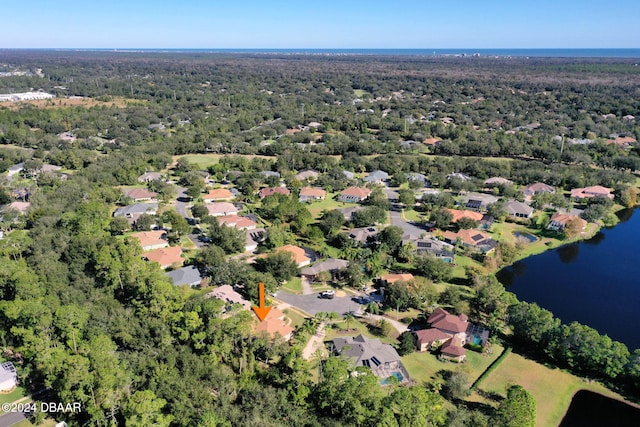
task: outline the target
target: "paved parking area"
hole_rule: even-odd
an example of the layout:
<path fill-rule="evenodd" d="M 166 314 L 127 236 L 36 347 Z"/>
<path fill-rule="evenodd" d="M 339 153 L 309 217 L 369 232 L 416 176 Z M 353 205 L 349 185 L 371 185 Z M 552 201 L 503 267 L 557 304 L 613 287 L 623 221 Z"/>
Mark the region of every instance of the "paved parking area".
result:
<path fill-rule="evenodd" d="M 319 298 L 319 293 L 315 292 L 307 295 L 294 295 L 281 290 L 276 295 L 277 298 L 313 316 L 319 312 L 336 312 L 341 316 L 348 312 L 354 312 L 358 314 L 362 314 L 363 307 L 352 299 L 354 297 L 350 295 L 343 297 L 336 296 L 332 299 Z"/>

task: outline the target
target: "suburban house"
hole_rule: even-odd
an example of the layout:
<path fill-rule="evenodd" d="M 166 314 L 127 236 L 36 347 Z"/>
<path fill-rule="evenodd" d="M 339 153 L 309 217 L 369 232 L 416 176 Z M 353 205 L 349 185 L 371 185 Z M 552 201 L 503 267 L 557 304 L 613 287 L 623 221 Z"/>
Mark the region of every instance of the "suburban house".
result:
<path fill-rule="evenodd" d="M 240 294 L 235 291 L 232 286 L 228 285 L 223 285 L 214 289 L 210 292 L 206 294 L 205 298 L 209 298 L 214 297 L 221 300 L 227 304 L 225 311 L 228 311 L 232 305 L 236 304 L 240 305 L 243 309 L 247 310 L 251 310 L 251 303 L 243 298 Z"/>
<path fill-rule="evenodd" d="M 348 267 L 349 263 L 347 260 L 331 258 L 317 263 L 316 262 L 313 266 L 307 267 L 301 270 L 301 275 L 305 277 L 311 281 L 315 281 L 319 273 L 323 272 L 327 272 L 331 273 L 332 277 L 339 271 Z"/>
<path fill-rule="evenodd" d="M 355 173 L 350 171 L 344 170 L 343 169 L 342 174 L 343 174 L 345 178 L 350 179 L 354 179 L 355 177 Z"/>
<path fill-rule="evenodd" d="M 360 202 L 364 200 L 371 194 L 371 190 L 367 188 L 353 187 L 348 187 L 339 194 L 338 200 L 343 202 L 354 203 Z"/>
<path fill-rule="evenodd" d="M 317 171 L 313 170 L 304 170 L 295 175 L 295 179 L 301 182 L 305 180 L 314 180 L 318 178 L 320 174 Z"/>
<path fill-rule="evenodd" d="M 227 202 L 214 202 L 206 206 L 208 210 L 210 216 L 220 216 L 237 215 L 239 210 L 231 203 Z"/>
<path fill-rule="evenodd" d="M 267 188 L 263 188 L 258 192 L 258 196 L 262 199 L 266 197 L 271 196 L 277 193 L 277 194 L 281 194 L 286 196 L 290 196 L 290 192 L 287 188 L 281 187 L 265 187 Z"/>
<path fill-rule="evenodd" d="M 343 214 L 345 220 L 348 221 L 352 221 L 353 219 L 353 214 L 364 208 L 361 206 L 356 206 L 347 208 L 336 209 Z"/>
<path fill-rule="evenodd" d="M 5 209 L 9 209 L 14 210 L 20 213 L 21 214 L 25 214 L 30 207 L 32 203 L 28 202 L 15 201 L 5 206 Z"/>
<path fill-rule="evenodd" d="M 487 342 L 489 334 L 488 330 L 468 322 L 468 318 L 465 314 L 454 315 L 441 308 L 436 308 L 432 313 L 427 320 L 429 328 L 421 330 L 415 332 L 418 351 L 424 352 L 442 345 L 440 351 L 441 357 L 461 362 L 466 358 L 466 353 L 463 346 L 468 342 L 478 345 L 481 345 Z"/>
<path fill-rule="evenodd" d="M 389 176 L 386 172 L 379 170 L 378 170 L 371 172 L 369 175 L 364 178 L 364 181 L 369 184 L 383 184 L 387 181 L 388 181 L 390 177 Z"/>
<path fill-rule="evenodd" d="M 132 233 L 130 236 L 133 238 L 138 240 L 143 250 L 146 251 L 162 248 L 169 246 L 169 242 L 165 239 L 166 235 L 166 231 L 162 230 L 153 230 L 151 231 L 144 231 Z"/>
<path fill-rule="evenodd" d="M 115 217 L 120 216 L 125 217 L 132 225 L 142 214 L 153 215 L 157 215 L 158 205 L 157 203 L 138 203 L 122 207 L 116 209 L 113 215 Z"/>
<path fill-rule="evenodd" d="M 286 317 L 282 311 L 274 307 L 273 306 L 268 313 L 264 320 L 258 322 L 255 328 L 255 333 L 266 333 L 272 338 L 282 337 L 285 341 L 289 341 L 293 337 L 294 328 L 287 324 Z"/>
<path fill-rule="evenodd" d="M 551 217 L 547 228 L 552 230 L 559 231 L 563 231 L 568 223 L 573 220 L 578 220 L 581 226 L 580 229 L 582 230 L 586 229 L 587 221 L 581 218 L 577 215 L 569 214 L 570 213 L 555 212 Z"/>
<path fill-rule="evenodd" d="M 156 249 L 142 254 L 143 258 L 148 261 L 160 263 L 161 268 L 165 269 L 173 266 L 182 265 L 184 259 L 181 257 L 182 249 L 178 246 L 169 247 Z"/>
<path fill-rule="evenodd" d="M 304 249 L 300 247 L 293 245 L 290 244 L 283 246 L 276 249 L 277 252 L 285 251 L 291 253 L 293 257 L 293 259 L 296 263 L 298 267 L 302 267 L 306 266 L 310 264 L 311 260 L 310 258 L 306 256 L 306 253 Z"/>
<path fill-rule="evenodd" d="M 493 240 L 489 234 L 475 229 L 462 229 L 457 232 L 445 231 L 443 235 L 445 242 L 455 245 L 459 238 L 462 243 L 465 246 L 477 249 L 484 253 L 489 252 L 494 249 L 497 243 Z"/>
<path fill-rule="evenodd" d="M 472 179 L 470 176 L 463 173 L 456 172 L 454 173 L 449 174 L 446 176 L 447 180 L 457 179 L 463 181 L 468 181 Z"/>
<path fill-rule="evenodd" d="M 308 187 L 304 187 L 300 189 L 299 198 L 299 202 L 309 202 L 319 200 L 324 200 L 326 196 L 326 191 L 320 188 Z"/>
<path fill-rule="evenodd" d="M 375 238 L 379 232 L 376 227 L 363 227 L 361 228 L 353 228 L 347 232 L 348 237 L 356 241 L 365 246 L 369 244 L 375 240 Z"/>
<path fill-rule="evenodd" d="M 526 200 L 530 200 L 533 196 L 537 194 L 548 193 L 555 193 L 555 188 L 549 185 L 537 182 L 522 188 L 521 190 Z"/>
<path fill-rule="evenodd" d="M 522 202 L 515 200 L 510 200 L 505 204 L 505 208 L 508 213 L 510 217 L 527 219 L 531 217 L 534 211 L 532 207 Z"/>
<path fill-rule="evenodd" d="M 158 197 L 158 193 L 150 191 L 144 188 L 135 188 L 126 192 L 126 196 L 130 198 L 135 202 L 148 201 L 153 201 Z"/>
<path fill-rule="evenodd" d="M 432 138 L 427 138 L 423 140 L 423 143 L 428 146 L 430 147 L 434 147 L 439 145 L 443 142 L 442 141 L 440 138 L 430 137 Z"/>
<path fill-rule="evenodd" d="M 415 172 L 411 172 L 405 174 L 406 179 L 411 182 L 412 181 L 420 182 L 421 183 L 426 186 L 427 184 L 428 186 L 428 181 L 427 177 L 423 174 Z"/>
<path fill-rule="evenodd" d="M 390 273 L 381 276 L 380 279 L 381 284 L 386 285 L 392 284 L 399 281 L 403 281 L 405 282 L 413 280 L 414 276 L 410 273 Z"/>
<path fill-rule="evenodd" d="M 246 229 L 245 234 L 246 232 L 245 245 L 245 252 L 252 252 L 256 250 L 259 243 L 266 239 L 266 230 L 263 228 L 255 228 L 253 229 Z"/>
<path fill-rule="evenodd" d="M 334 338 L 332 345 L 332 352 L 343 357 L 348 360 L 352 361 L 354 367 L 358 367 L 362 366 L 370 368 L 374 375 L 384 380 L 394 375 L 401 383 L 410 381 L 408 374 L 405 369 L 397 352 L 391 345 L 382 343 L 380 340 L 367 338 L 361 334 L 355 337 L 343 337 Z"/>
<path fill-rule="evenodd" d="M 202 283 L 202 278 L 198 269 L 194 265 L 185 267 L 170 271 L 165 273 L 172 281 L 175 286 L 188 286 L 193 288 L 198 286 Z"/>
<path fill-rule="evenodd" d="M 499 200 L 498 198 L 492 195 L 481 193 L 467 193 L 464 198 L 464 206 L 468 209 L 475 211 L 486 211 L 489 205 L 493 204 Z"/>
<path fill-rule="evenodd" d="M 635 138 L 628 136 L 617 136 L 613 139 L 607 140 L 605 143 L 608 145 L 614 144 L 615 145 L 622 148 L 630 148 L 632 144 L 634 144 L 637 142 Z"/>
<path fill-rule="evenodd" d="M 160 180 L 162 176 L 161 173 L 157 172 L 146 172 L 138 177 L 138 182 L 143 183 L 148 183 L 156 180 Z"/>
<path fill-rule="evenodd" d="M 18 383 L 17 373 L 15 367 L 12 362 L 7 361 L 0 364 L 0 393 L 8 393 L 14 390 Z"/>
<path fill-rule="evenodd" d="M 505 178 L 501 177 L 492 177 L 484 181 L 484 186 L 488 187 L 502 186 L 513 185 L 513 182 Z"/>
<path fill-rule="evenodd" d="M 485 229 L 489 229 L 493 223 L 494 220 L 493 217 L 477 212 L 469 210 L 465 210 L 447 209 L 447 211 L 451 213 L 452 217 L 452 223 L 456 224 L 460 220 L 463 218 L 467 218 L 475 221 L 479 223 L 480 228 Z"/>
<path fill-rule="evenodd" d="M 593 186 L 582 188 L 576 188 L 571 190 L 571 198 L 577 200 L 582 200 L 595 197 L 600 197 L 607 198 L 613 200 L 615 196 L 611 192 L 612 189 L 597 185 L 599 186 Z"/>
<path fill-rule="evenodd" d="M 258 173 L 265 178 L 274 177 L 280 178 L 280 176 L 281 176 L 279 172 L 269 171 L 262 171 Z"/>
<path fill-rule="evenodd" d="M 403 244 L 412 243 L 416 248 L 416 253 L 420 255 L 425 254 L 435 257 L 445 262 L 452 263 L 454 259 L 454 249 L 452 245 L 431 237 L 424 237 L 426 238 L 409 239 L 405 240 L 403 237 Z"/>
<path fill-rule="evenodd" d="M 207 194 L 203 195 L 202 198 L 205 203 L 210 203 L 220 201 L 226 201 L 234 199 L 235 195 L 228 189 L 224 188 L 215 189 L 209 190 Z"/>
<path fill-rule="evenodd" d="M 257 227 L 257 223 L 249 218 L 247 217 L 235 215 L 227 215 L 225 216 L 219 216 L 216 218 L 219 224 L 229 227 L 240 229 L 248 230 L 252 230 Z"/>

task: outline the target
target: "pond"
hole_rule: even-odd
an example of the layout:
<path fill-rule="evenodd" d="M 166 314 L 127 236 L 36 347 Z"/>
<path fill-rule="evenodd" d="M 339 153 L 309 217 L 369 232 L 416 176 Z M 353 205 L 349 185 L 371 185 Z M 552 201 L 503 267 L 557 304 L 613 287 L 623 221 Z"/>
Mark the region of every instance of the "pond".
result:
<path fill-rule="evenodd" d="M 529 233 L 518 231 L 514 231 L 513 234 L 516 238 L 523 238 L 527 240 L 528 240 L 529 243 L 531 243 L 537 240 L 537 237 Z"/>
<path fill-rule="evenodd" d="M 564 246 L 520 261 L 498 272 L 497 278 L 521 300 L 535 303 L 551 311 L 565 323 L 576 321 L 594 328 L 616 340 L 624 343 L 631 349 L 640 348 L 640 337 L 636 325 L 640 324 L 640 258 L 638 250 L 640 239 L 640 209 L 622 211 L 619 215 L 620 223 L 612 228 L 604 229 L 589 240 Z"/>
<path fill-rule="evenodd" d="M 573 396 L 570 406 L 559 427 L 598 427 L 605 426 L 628 427 L 637 427 L 640 423 L 640 409 L 620 401 L 595 393 L 585 390 L 580 390 Z"/>

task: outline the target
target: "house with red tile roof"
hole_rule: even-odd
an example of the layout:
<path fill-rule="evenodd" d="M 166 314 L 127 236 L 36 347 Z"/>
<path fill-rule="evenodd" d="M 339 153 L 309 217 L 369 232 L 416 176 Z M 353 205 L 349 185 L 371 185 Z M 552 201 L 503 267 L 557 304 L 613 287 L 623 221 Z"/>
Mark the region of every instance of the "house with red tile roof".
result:
<path fill-rule="evenodd" d="M 216 189 L 209 190 L 207 194 L 203 195 L 202 197 L 205 203 L 210 203 L 218 201 L 226 201 L 231 200 L 235 198 L 234 194 L 229 190 L 225 188 L 220 188 Z"/>
<path fill-rule="evenodd" d="M 432 138 L 427 138 L 423 140 L 423 143 L 428 146 L 433 147 L 440 145 L 442 143 L 442 139 L 434 137 L 430 137 Z"/>
<path fill-rule="evenodd" d="M 169 242 L 165 239 L 166 237 L 166 232 L 163 230 L 154 230 L 150 231 L 145 231 L 133 233 L 130 236 L 135 239 L 139 242 L 143 250 L 148 251 L 155 249 L 163 248 L 169 246 Z"/>
<path fill-rule="evenodd" d="M 319 200 L 324 200 L 326 196 L 326 191 L 320 188 L 308 187 L 304 187 L 300 189 L 299 198 L 299 202 L 307 202 Z"/>
<path fill-rule="evenodd" d="M 273 306 L 263 321 L 259 321 L 253 330 L 257 333 L 265 333 L 272 338 L 282 337 L 285 341 L 289 341 L 293 337 L 294 328 L 290 326 L 286 320 L 285 314 L 280 310 L 274 307 Z"/>
<path fill-rule="evenodd" d="M 151 201 L 157 199 L 158 193 L 150 191 L 144 188 L 135 188 L 126 192 L 126 196 L 130 197 L 133 201 L 137 202 L 142 201 Z"/>
<path fill-rule="evenodd" d="M 613 200 L 615 195 L 611 194 L 612 189 L 597 185 L 583 188 L 576 188 L 571 190 L 571 199 L 581 200 L 595 197 L 599 197 L 608 198 Z"/>
<path fill-rule="evenodd" d="M 219 216 L 238 215 L 238 210 L 232 203 L 226 202 L 214 202 L 206 206 L 210 215 L 215 217 Z"/>
<path fill-rule="evenodd" d="M 391 284 L 395 283 L 399 281 L 409 281 L 414 279 L 414 276 L 410 273 L 391 273 L 389 274 L 381 275 L 380 280 L 386 283 L 387 284 Z"/>
<path fill-rule="evenodd" d="M 156 249 L 142 254 L 143 258 L 148 261 L 160 263 L 161 268 L 165 269 L 172 266 L 181 266 L 183 262 L 183 258 L 181 257 L 182 251 L 179 246 L 173 246 L 164 248 Z"/>
<path fill-rule="evenodd" d="M 371 190 L 367 188 L 353 187 L 348 187 L 340 193 L 337 200 L 344 202 L 355 203 L 360 202 L 366 199 L 371 194 Z"/>
<path fill-rule="evenodd" d="M 479 222 L 483 219 L 484 215 L 482 213 L 468 210 L 446 209 L 452 216 L 452 223 L 456 223 L 463 218 L 467 218 Z"/>
<path fill-rule="evenodd" d="M 617 145 L 618 147 L 625 148 L 630 148 L 632 144 L 634 144 L 638 141 L 634 138 L 629 136 L 618 136 L 613 139 L 610 139 L 605 142 L 608 145 Z"/>
<path fill-rule="evenodd" d="M 262 188 L 258 193 L 260 199 L 277 194 L 281 194 L 286 196 L 290 196 L 290 192 L 287 188 L 281 187 L 265 187 L 267 188 Z"/>
<path fill-rule="evenodd" d="M 534 195 L 544 193 L 555 193 L 555 188 L 549 185 L 537 182 L 522 188 L 521 192 L 522 192 L 526 200 L 530 200 Z"/>
<path fill-rule="evenodd" d="M 461 240 L 463 245 L 474 248 L 486 253 L 492 250 L 496 247 L 496 241 L 491 238 L 491 235 L 478 230 L 471 229 L 469 230 L 460 230 L 456 233 L 450 231 L 446 231 L 443 233 L 444 241 L 450 244 L 455 245 L 459 238 Z"/>
<path fill-rule="evenodd" d="M 283 246 L 276 249 L 277 252 L 285 251 L 291 253 L 293 257 L 293 259 L 299 267 L 303 267 L 310 264 L 311 260 L 309 257 L 307 257 L 304 249 L 298 246 L 288 244 L 288 245 Z"/>

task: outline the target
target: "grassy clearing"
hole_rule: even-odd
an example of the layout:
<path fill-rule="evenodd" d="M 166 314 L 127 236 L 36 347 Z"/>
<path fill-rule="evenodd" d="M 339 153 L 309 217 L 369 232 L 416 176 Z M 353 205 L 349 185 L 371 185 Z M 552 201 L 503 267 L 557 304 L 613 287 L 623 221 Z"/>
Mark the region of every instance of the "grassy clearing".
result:
<path fill-rule="evenodd" d="M 212 154 L 194 154 L 173 156 L 172 160 L 172 165 L 176 165 L 175 164 L 179 158 L 186 158 L 190 163 L 194 165 L 199 169 L 205 169 L 218 163 L 220 159 L 227 154 Z M 276 158 L 274 157 L 255 155 L 234 155 L 249 159 L 257 157 L 267 159 L 276 160 Z"/>
<path fill-rule="evenodd" d="M 0 394 L 0 404 L 5 403 L 10 403 L 22 398 L 25 397 L 26 393 L 25 389 L 22 387 L 16 387 L 16 388 L 13 392 L 6 394 Z"/>
<path fill-rule="evenodd" d="M 424 220 L 423 214 L 419 213 L 412 209 L 406 209 L 404 210 L 403 211 L 403 216 L 406 221 L 420 222 Z"/>
<path fill-rule="evenodd" d="M 365 90 L 361 89 L 354 89 L 353 91 L 355 96 L 359 98 L 360 98 L 366 95 L 366 94 L 370 95 L 370 93 Z"/>
<path fill-rule="evenodd" d="M 57 98 L 42 100 L 30 100 L 17 102 L 7 103 L 3 105 L 12 110 L 17 110 L 28 105 L 28 106 L 49 109 L 55 109 L 77 107 L 89 108 L 99 106 L 120 108 L 124 108 L 131 104 L 145 104 L 148 102 L 144 100 L 133 99 L 121 97 L 111 97 L 111 99 L 107 101 L 101 101 L 90 98 L 83 97 L 81 98 Z"/>
<path fill-rule="evenodd" d="M 301 278 L 297 277 L 295 277 L 288 281 L 284 284 L 282 285 L 282 289 L 286 290 L 288 292 L 294 294 L 302 294 L 303 289 L 302 288 L 302 282 Z"/>
<path fill-rule="evenodd" d="M 469 400 L 488 404 L 496 406 L 497 402 L 484 396 L 498 395 L 506 397 L 506 390 L 510 385 L 517 384 L 521 385 L 531 393 L 537 402 L 537 425 L 542 427 L 559 425 L 570 404 L 572 397 L 578 390 L 585 389 L 617 399 L 622 399 L 619 395 L 596 383 L 588 383 L 573 375 L 558 369 L 552 369 L 528 359 L 518 354 L 512 353 L 478 386 L 481 393 L 473 393 Z"/>
<path fill-rule="evenodd" d="M 469 385 L 479 377 L 495 359 L 497 359 L 504 349 L 498 345 L 494 345 L 492 354 L 487 356 L 468 350 L 466 351 L 467 359 L 465 363 L 459 363 L 440 361 L 437 357 L 432 354 L 427 352 L 423 353 L 415 352 L 409 355 L 402 357 L 402 362 L 413 380 L 419 382 L 431 382 L 439 371 L 446 370 L 466 373 L 471 381 Z"/>
<path fill-rule="evenodd" d="M 353 203 L 347 203 L 338 201 L 333 198 L 339 194 L 335 192 L 333 193 L 328 193 L 325 200 L 320 201 L 312 202 L 306 205 L 308 210 L 312 214 L 315 219 L 317 219 L 321 216 L 323 211 L 328 211 L 343 208 L 357 206 Z"/>

